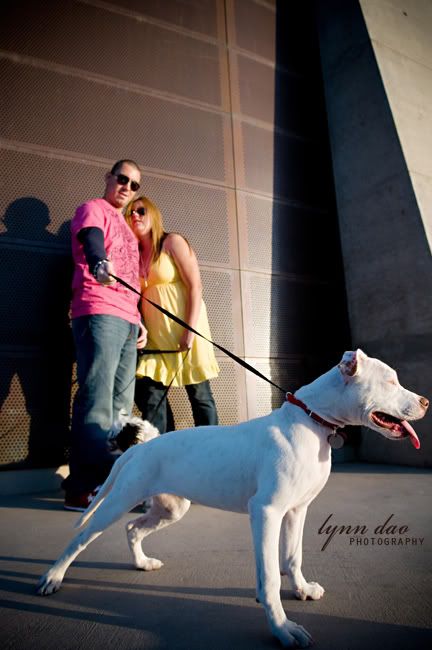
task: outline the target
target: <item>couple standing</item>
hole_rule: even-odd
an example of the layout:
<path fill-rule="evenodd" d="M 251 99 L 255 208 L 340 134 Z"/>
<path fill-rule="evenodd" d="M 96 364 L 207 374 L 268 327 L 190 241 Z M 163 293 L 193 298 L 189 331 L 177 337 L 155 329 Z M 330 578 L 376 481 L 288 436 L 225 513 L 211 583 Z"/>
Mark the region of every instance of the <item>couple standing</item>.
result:
<path fill-rule="evenodd" d="M 92 499 L 95 488 L 105 480 L 115 459 L 108 450 L 106 442 L 108 432 L 122 409 L 131 414 L 134 399 L 144 418 L 150 420 L 163 434 L 166 430 L 170 407 L 166 398 L 161 401 L 168 385 L 185 386 L 192 408 L 195 425 L 217 424 L 217 411 L 208 380 L 217 376 L 219 370 L 211 344 L 178 325 L 114 279 L 115 275 L 210 338 L 206 309 L 202 300 L 200 274 L 195 254 L 186 239 L 179 234 L 164 232 L 160 210 L 145 196 L 135 196 L 140 187 L 141 174 L 138 165 L 133 160 L 119 160 L 105 176 L 106 185 L 103 198 L 88 201 L 78 208 L 71 224 L 74 269 L 71 310 L 72 328 L 76 350 L 78 390 L 74 400 L 71 431 L 70 474 L 63 483 L 65 491 L 65 509 L 83 511 Z M 174 350 L 178 353 L 161 354 L 142 354 L 137 368 L 137 349 Z"/>

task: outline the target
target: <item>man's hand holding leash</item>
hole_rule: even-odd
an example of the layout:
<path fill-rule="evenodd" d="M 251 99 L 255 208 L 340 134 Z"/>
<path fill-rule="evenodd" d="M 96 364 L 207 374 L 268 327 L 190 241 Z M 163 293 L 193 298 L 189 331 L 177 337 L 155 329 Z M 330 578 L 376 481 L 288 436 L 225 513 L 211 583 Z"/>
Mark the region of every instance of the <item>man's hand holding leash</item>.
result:
<path fill-rule="evenodd" d="M 105 286 L 113 286 L 116 284 L 116 280 L 112 277 L 115 273 L 114 265 L 109 259 L 105 259 L 98 261 L 93 270 L 93 274 L 97 282 Z"/>

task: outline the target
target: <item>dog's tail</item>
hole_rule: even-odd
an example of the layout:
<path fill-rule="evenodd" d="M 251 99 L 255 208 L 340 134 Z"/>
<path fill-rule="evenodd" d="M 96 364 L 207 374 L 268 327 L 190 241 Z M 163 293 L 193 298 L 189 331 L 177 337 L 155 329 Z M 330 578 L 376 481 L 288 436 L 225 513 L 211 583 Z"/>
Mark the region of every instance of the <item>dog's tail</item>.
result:
<path fill-rule="evenodd" d="M 118 475 L 126 463 L 130 460 L 131 454 L 134 450 L 134 447 L 132 447 L 119 457 L 114 464 L 109 475 L 92 501 L 87 509 L 83 512 L 82 516 L 78 519 L 73 528 L 80 528 L 89 520 L 96 510 L 99 507 L 106 496 L 111 490 L 114 483 Z"/>

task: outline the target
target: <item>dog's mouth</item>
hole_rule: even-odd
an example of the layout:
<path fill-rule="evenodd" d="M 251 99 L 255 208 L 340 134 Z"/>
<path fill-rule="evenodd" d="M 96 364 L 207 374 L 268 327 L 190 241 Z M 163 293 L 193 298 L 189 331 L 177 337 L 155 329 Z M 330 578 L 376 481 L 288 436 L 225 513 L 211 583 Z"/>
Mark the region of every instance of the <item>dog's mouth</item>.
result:
<path fill-rule="evenodd" d="M 405 420 L 399 419 L 391 415 L 378 411 L 374 411 L 371 415 L 372 420 L 376 425 L 389 431 L 394 438 L 401 439 L 409 437 L 412 444 L 416 449 L 420 449 L 420 442 L 418 437 L 412 426 Z"/>

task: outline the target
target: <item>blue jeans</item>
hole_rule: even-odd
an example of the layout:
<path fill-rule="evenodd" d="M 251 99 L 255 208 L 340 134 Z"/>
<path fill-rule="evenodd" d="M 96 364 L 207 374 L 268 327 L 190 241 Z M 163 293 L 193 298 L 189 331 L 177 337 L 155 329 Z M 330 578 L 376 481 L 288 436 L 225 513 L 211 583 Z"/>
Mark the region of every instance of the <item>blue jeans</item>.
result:
<path fill-rule="evenodd" d="M 105 480 L 116 458 L 107 449 L 107 434 L 122 408 L 130 415 L 133 405 L 137 353 L 136 344 L 139 327 L 120 318 L 107 315 L 91 315 L 72 319 L 72 328 L 76 351 L 78 383 L 79 387 L 75 397 L 72 416 L 70 462 L 70 476 L 63 482 L 63 486 L 69 493 L 78 494 L 90 491 Z"/>
<path fill-rule="evenodd" d="M 166 395 L 162 402 L 160 402 L 166 390 L 166 386 L 148 377 L 143 377 L 136 380 L 135 395 L 135 402 L 144 419 L 148 419 L 161 433 L 174 429 L 174 423 L 170 406 Z M 214 425 L 218 424 L 218 417 L 215 403 L 209 381 L 198 383 L 185 386 L 191 406 L 194 420 L 195 426 L 210 425 Z"/>

